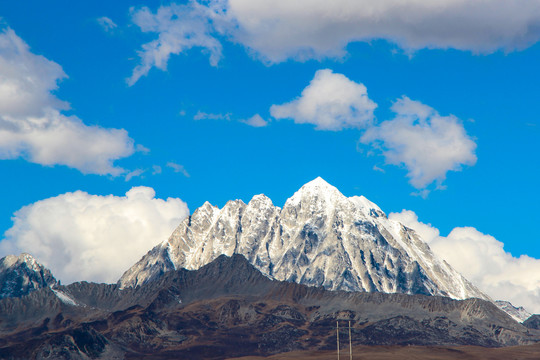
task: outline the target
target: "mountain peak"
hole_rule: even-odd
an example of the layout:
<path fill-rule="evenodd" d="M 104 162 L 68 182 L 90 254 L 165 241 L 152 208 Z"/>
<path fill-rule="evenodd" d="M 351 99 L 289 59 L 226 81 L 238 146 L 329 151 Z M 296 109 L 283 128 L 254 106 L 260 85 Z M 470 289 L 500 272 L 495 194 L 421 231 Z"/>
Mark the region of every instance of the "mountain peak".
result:
<path fill-rule="evenodd" d="M 322 178 L 320 176 L 310 181 L 304 185 L 303 185 L 301 189 L 319 189 L 326 190 L 337 189 Z"/>
<path fill-rule="evenodd" d="M 50 271 L 42 265 L 32 256 L 23 252 L 20 256 L 8 255 L 0 260 L 0 298 L 9 297 L 20 297 L 40 288 L 54 285 L 58 282 L 53 276 Z"/>
<path fill-rule="evenodd" d="M 328 204 L 329 203 L 335 203 L 336 201 L 345 199 L 345 196 L 335 187 L 330 184 L 320 177 L 318 177 L 313 180 L 309 182 L 304 185 L 290 198 L 286 202 L 285 206 L 290 205 L 295 206 L 300 203 L 308 199 L 311 200 L 316 200 L 323 201 Z"/>
<path fill-rule="evenodd" d="M 249 201 L 248 206 L 259 206 L 272 207 L 274 206 L 271 199 L 265 195 L 264 194 L 260 194 L 252 197 L 253 198 Z"/>
<path fill-rule="evenodd" d="M 18 256 L 14 255 L 8 255 L 1 259 L 0 260 L 0 271 L 5 269 L 10 268 L 24 264 L 30 269 L 39 271 L 40 265 L 35 258 L 31 255 L 27 253 L 22 253 Z"/>

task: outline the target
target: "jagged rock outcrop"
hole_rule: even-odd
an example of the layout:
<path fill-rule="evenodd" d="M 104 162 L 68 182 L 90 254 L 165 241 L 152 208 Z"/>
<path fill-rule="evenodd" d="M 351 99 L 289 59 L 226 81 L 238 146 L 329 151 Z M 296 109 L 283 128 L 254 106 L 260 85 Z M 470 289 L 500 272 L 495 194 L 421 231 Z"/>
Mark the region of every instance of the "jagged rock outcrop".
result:
<path fill-rule="evenodd" d="M 9 255 L 0 260 L 0 298 L 11 297 L 20 297 L 28 294 L 33 291 L 46 287 L 56 285 L 57 281 L 52 274 L 50 270 L 46 268 L 38 262 L 29 254 L 24 253 L 19 256 Z"/>
<path fill-rule="evenodd" d="M 526 327 L 531 329 L 535 329 L 540 330 L 540 315 L 536 314 L 534 314 L 524 321 L 523 322 L 522 324 Z"/>
<path fill-rule="evenodd" d="M 154 248 L 122 276 L 118 283 L 122 288 L 135 287 L 157 279 L 165 272 L 180 268 L 197 269 L 221 255 L 241 254 L 260 271 L 271 278 L 335 290 L 436 295 L 447 296 L 457 299 L 476 298 L 490 299 L 444 261 L 435 256 L 428 246 L 414 231 L 395 221 L 389 220 L 379 207 L 362 196 L 346 197 L 322 179 L 318 178 L 305 185 L 285 202 L 283 209 L 273 205 L 270 199 L 263 195 L 256 195 L 247 205 L 240 200 L 230 201 L 220 210 L 207 202 L 179 225 L 170 238 Z"/>

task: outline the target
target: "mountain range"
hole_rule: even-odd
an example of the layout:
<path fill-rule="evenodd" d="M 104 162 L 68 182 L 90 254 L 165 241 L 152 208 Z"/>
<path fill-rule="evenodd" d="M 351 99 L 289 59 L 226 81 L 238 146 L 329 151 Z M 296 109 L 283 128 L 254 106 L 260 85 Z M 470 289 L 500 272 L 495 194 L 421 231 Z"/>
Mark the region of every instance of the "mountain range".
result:
<path fill-rule="evenodd" d="M 170 271 L 155 280 L 136 287 L 122 289 L 117 285 L 97 284 L 84 282 L 33 291 L 25 297 L 0 299 L 0 359 L 17 359 L 225 359 L 231 357 L 253 355 L 265 356 L 295 350 L 323 350 L 336 349 L 336 320 L 352 321 L 352 345 L 400 345 L 445 346 L 470 345 L 493 347 L 535 344 L 540 338 L 540 331 L 518 323 L 491 302 L 475 298 L 459 300 L 438 296 L 336 291 L 269 279 L 251 265 L 243 256 L 236 254 L 231 257 L 223 255 L 197 270 Z"/>
<path fill-rule="evenodd" d="M 414 231 L 395 221 L 390 220 L 379 207 L 362 196 L 346 197 L 320 177 L 305 185 L 285 202 L 283 209 L 274 206 L 269 198 L 263 195 L 256 195 L 247 205 L 240 200 L 230 201 L 220 210 L 207 202 L 179 225 L 170 238 L 155 247 L 122 276 L 118 283 L 121 288 L 139 286 L 160 276 L 167 271 L 182 268 L 193 270 L 209 263 L 220 255 L 242 254 L 260 271 L 271 278 L 335 290 L 435 295 L 447 296 L 456 299 L 476 298 L 489 299 L 489 297 L 473 285 L 447 263 L 435 256 L 428 246 Z"/>
<path fill-rule="evenodd" d="M 540 322 L 523 309 L 504 301 L 494 301 L 445 262 L 437 257 L 415 231 L 387 217 L 379 207 L 362 196 L 347 197 L 322 179 L 318 178 L 303 186 L 279 208 L 265 195 L 255 195 L 247 205 L 240 200 L 230 201 L 221 209 L 206 203 L 180 224 L 168 239 L 157 245 L 125 272 L 116 285 L 80 282 L 62 286 L 47 269 L 30 255 L 8 256 L 0 260 L 0 359 L 40 359 L 205 358 L 223 359 L 234 356 L 257 355 L 265 356 L 292 350 L 322 350 L 335 348 L 335 320 L 353 321 L 352 335 L 354 345 L 419 345 L 442 346 L 475 345 L 490 347 L 533 344 L 540 340 Z"/>

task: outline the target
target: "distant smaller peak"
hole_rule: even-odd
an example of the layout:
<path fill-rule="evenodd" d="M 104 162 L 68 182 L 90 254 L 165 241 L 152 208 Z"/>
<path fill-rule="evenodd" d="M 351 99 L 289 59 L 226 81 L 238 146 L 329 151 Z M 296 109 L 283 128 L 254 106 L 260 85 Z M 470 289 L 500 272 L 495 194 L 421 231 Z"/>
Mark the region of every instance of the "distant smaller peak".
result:
<path fill-rule="evenodd" d="M 210 201 L 205 201 L 203 205 L 201 207 L 207 208 L 210 207 L 216 207 L 209 202 Z"/>
<path fill-rule="evenodd" d="M 270 198 L 263 194 L 257 194 L 259 195 L 254 195 L 250 201 L 249 200 L 249 204 L 258 203 L 262 203 L 270 205 L 273 205 L 272 201 Z"/>
<path fill-rule="evenodd" d="M 262 200 L 266 201 L 266 199 L 269 199 L 266 195 L 262 194 L 257 194 L 252 197 L 252 200 L 256 200 L 258 201 Z"/>
<path fill-rule="evenodd" d="M 203 205 L 196 209 L 196 211 L 214 212 L 214 211 L 218 210 L 218 207 L 211 204 L 210 202 L 206 201 L 205 202 Z"/>
<path fill-rule="evenodd" d="M 58 282 L 54 277 L 50 271 L 41 264 L 31 255 L 27 253 L 23 253 L 18 256 L 10 255 L 0 259 L 0 277 L 3 281 L 0 281 L 0 299 L 7 297 L 18 297 L 23 296 L 35 290 L 57 284 Z M 18 284 L 14 288 L 13 284 Z"/>
<path fill-rule="evenodd" d="M 1 259 L 0 258 L 0 262 L 3 266 L 5 268 L 11 267 L 17 264 L 20 264 L 25 263 L 31 265 L 39 264 L 38 263 L 35 258 L 31 255 L 27 253 L 22 253 L 18 256 L 14 255 L 8 255 Z"/>
<path fill-rule="evenodd" d="M 211 202 L 206 201 L 203 205 L 196 209 L 192 215 L 195 216 L 199 215 L 199 216 L 204 213 L 210 215 L 219 211 L 218 207 L 215 206 L 210 203 Z"/>

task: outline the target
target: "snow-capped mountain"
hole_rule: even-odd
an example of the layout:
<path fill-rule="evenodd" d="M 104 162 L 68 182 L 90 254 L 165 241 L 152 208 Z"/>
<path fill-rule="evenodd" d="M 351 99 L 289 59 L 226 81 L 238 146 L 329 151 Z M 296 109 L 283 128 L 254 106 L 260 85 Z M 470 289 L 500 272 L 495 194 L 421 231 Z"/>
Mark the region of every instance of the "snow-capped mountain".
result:
<path fill-rule="evenodd" d="M 499 308 L 508 314 L 515 320 L 519 322 L 522 322 L 526 320 L 531 317 L 532 314 L 528 312 L 525 308 L 521 307 L 517 307 L 510 303 L 511 302 L 500 300 L 498 300 L 494 302 Z"/>
<path fill-rule="evenodd" d="M 31 292 L 46 287 L 56 285 L 57 281 L 49 270 L 39 263 L 29 254 L 24 253 L 19 256 L 9 255 L 0 260 L 0 298 L 11 297 L 18 297 L 26 295 Z"/>
<path fill-rule="evenodd" d="M 395 221 L 389 220 L 379 207 L 362 196 L 346 197 L 320 177 L 305 185 L 285 202 L 283 209 L 274 206 L 269 198 L 263 195 L 256 195 L 247 205 L 240 200 L 230 201 L 221 209 L 206 203 L 181 223 L 168 240 L 155 247 L 123 275 L 119 281 L 120 287 L 135 287 L 159 277 L 163 272 L 179 268 L 197 269 L 223 254 L 230 256 L 234 253 L 242 254 L 262 273 L 272 278 L 336 290 L 438 295 L 461 299 L 473 297 L 490 299 L 444 261 L 436 257 L 425 242 L 412 230 Z"/>

